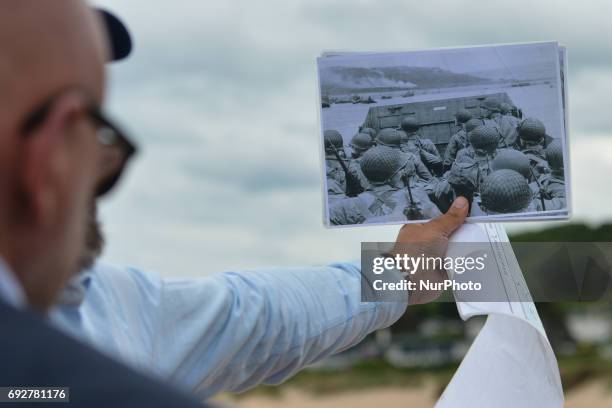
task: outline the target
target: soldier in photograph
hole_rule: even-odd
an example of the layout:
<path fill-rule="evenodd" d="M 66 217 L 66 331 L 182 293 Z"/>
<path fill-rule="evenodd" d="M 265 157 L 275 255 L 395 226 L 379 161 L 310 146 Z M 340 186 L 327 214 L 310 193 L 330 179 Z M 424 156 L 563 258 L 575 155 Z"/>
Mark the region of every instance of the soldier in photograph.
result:
<path fill-rule="evenodd" d="M 542 183 L 536 175 L 529 159 L 526 155 L 519 151 L 512 149 L 502 149 L 497 154 L 493 161 L 491 166 L 493 171 L 504 169 L 513 170 L 522 175 L 527 181 L 532 192 L 539 211 L 552 209 L 545 204 L 546 193 Z"/>
<path fill-rule="evenodd" d="M 477 188 L 480 186 L 486 176 L 492 171 L 491 167 L 491 163 L 498 151 L 498 147 L 499 135 L 497 131 L 494 127 L 486 125 L 481 125 L 471 131 L 468 136 L 469 137 L 470 145 L 458 152 L 456 162 L 474 160 L 478 165 Z"/>
<path fill-rule="evenodd" d="M 361 156 L 370 148 L 374 146 L 374 141 L 372 137 L 366 133 L 362 132 L 356 134 L 351 140 L 349 145 L 351 153 L 352 162 L 358 161 Z"/>
<path fill-rule="evenodd" d="M 430 181 L 434 178 L 428 169 L 418 156 L 412 152 L 403 148 L 402 141 L 403 132 L 397 130 L 392 128 L 385 128 L 380 131 L 376 139 L 376 143 L 380 146 L 388 147 L 400 151 L 406 161 L 410 161 L 415 169 L 415 176 L 425 181 Z"/>
<path fill-rule="evenodd" d="M 375 221 L 380 222 L 404 221 L 408 219 L 425 219 L 435 217 L 441 214 L 439 210 L 429 199 L 426 193 L 415 185 L 410 184 L 410 177 L 405 175 L 406 167 L 412 163 L 399 149 L 395 149 L 384 146 L 377 146 L 368 150 L 363 156 L 360 163 L 362 171 L 369 183 L 368 189 L 356 197 L 342 199 L 331 203 L 329 212 L 331 223 L 335 225 L 355 224 Z"/>
<path fill-rule="evenodd" d="M 439 181 L 433 185 L 433 195 L 432 200 L 442 212 L 446 211 L 457 197 L 461 196 L 467 199 L 470 207 L 478 188 L 479 170 L 479 163 L 469 157 L 465 157 L 454 161 L 451 167 Z"/>
<path fill-rule="evenodd" d="M 370 135 L 371 139 L 374 140 L 376 136 L 376 132 L 375 129 L 368 127 L 364 127 L 360 129 L 359 133 L 365 133 L 369 135 Z"/>
<path fill-rule="evenodd" d="M 348 162 L 348 168 L 350 176 L 353 180 L 358 180 L 360 189 L 362 192 L 367 187 L 368 183 L 360 168 L 360 161 L 364 153 L 369 149 L 374 146 L 374 141 L 368 133 L 357 133 L 352 139 L 349 145 L 351 153 L 351 158 Z"/>
<path fill-rule="evenodd" d="M 342 138 L 339 132 L 330 129 L 324 131 L 324 143 L 326 170 L 326 182 L 328 198 L 330 202 L 346 197 L 346 176 L 342 169 L 336 156 L 336 152 L 341 158 L 344 151 Z"/>
<path fill-rule="evenodd" d="M 545 150 L 545 156 L 549 165 L 550 173 L 543 175 L 540 180 L 544 196 L 544 204 L 547 210 L 558 210 L 566 208 L 566 194 L 563 155 L 562 143 L 559 139 L 555 139 L 548 144 Z"/>
<path fill-rule="evenodd" d="M 480 117 L 481 124 L 494 128 L 496 130 L 498 137 L 498 143 L 501 148 L 506 147 L 504 138 L 498 122 L 495 118 L 500 115 L 500 104 L 496 99 L 488 97 L 482 102 L 480 106 L 481 118 Z"/>
<path fill-rule="evenodd" d="M 495 118 L 498 124 L 504 138 L 506 148 L 507 147 L 512 147 L 516 145 L 518 140 L 518 127 L 520 123 L 520 119 L 512 115 L 514 108 L 513 106 L 507 103 L 502 103 L 500 106 L 500 115 Z"/>
<path fill-rule="evenodd" d="M 513 170 L 524 176 L 529 182 L 532 182 L 534 178 L 534 174 L 530 164 L 529 158 L 521 152 L 513 149 L 500 149 L 493 160 L 491 165 L 492 171 L 503 169 L 508 169 Z"/>
<path fill-rule="evenodd" d="M 516 148 L 525 154 L 530 160 L 533 168 L 537 176 L 549 172 L 545 154 L 546 143 L 553 139 L 546 135 L 546 129 L 543 123 L 539 120 L 535 118 L 530 117 L 523 120 L 518 127 L 518 142 Z"/>
<path fill-rule="evenodd" d="M 452 135 L 446 148 L 444 160 L 444 170 L 446 171 L 450 169 L 455 159 L 458 152 L 469 145 L 468 134 L 470 132 L 482 123 L 477 119 L 473 119 L 472 114 L 466 110 L 459 110 L 455 115 L 458 124 L 460 128 L 459 131 Z"/>
<path fill-rule="evenodd" d="M 347 156 L 344 146 L 342 136 L 337 130 L 329 129 L 324 132 L 324 143 L 326 167 L 327 186 L 328 193 L 332 199 L 340 198 L 344 195 L 353 197 L 362 192 L 365 188 L 365 179 Z"/>
<path fill-rule="evenodd" d="M 345 190 L 339 183 L 336 179 L 332 178 L 327 178 L 327 191 L 329 202 L 332 202 L 347 197 Z"/>
<path fill-rule="evenodd" d="M 483 120 L 483 124 L 491 126 L 497 130 L 499 134 L 499 142 L 498 144 L 500 148 L 511 147 L 517 143 L 517 136 L 518 138 L 517 127 L 520 121 L 513 116 L 503 115 L 500 102 L 493 98 L 489 97 L 484 100 L 481 106 L 481 110 L 484 118 Z"/>
<path fill-rule="evenodd" d="M 410 117 L 406 117 L 401 120 L 402 138 L 401 147 L 403 151 L 413 153 L 419 157 L 431 173 L 438 176 L 442 174 L 443 168 L 443 161 L 435 145 L 430 139 L 423 138 L 419 135 L 420 123 L 415 119 Z"/>
<path fill-rule="evenodd" d="M 493 172 L 486 177 L 480 189 L 480 199 L 473 202 L 470 214 L 470 216 L 480 216 L 512 213 L 531 212 L 537 211 L 537 205 L 534 200 L 532 191 L 527 181 L 524 176 L 513 170 L 505 169 L 501 169 Z"/>
<path fill-rule="evenodd" d="M 500 104 L 501 115 L 508 116 L 518 119 L 518 123 L 520 123 L 519 114 L 519 110 L 514 104 L 504 102 Z"/>
<path fill-rule="evenodd" d="M 342 136 L 337 130 L 329 129 L 324 131 L 324 144 L 326 168 L 327 186 L 329 196 L 330 194 L 330 199 L 342 197 L 346 194 L 346 175 L 342 168 L 338 156 L 341 159 L 346 158 L 346 154 L 344 149 Z"/>

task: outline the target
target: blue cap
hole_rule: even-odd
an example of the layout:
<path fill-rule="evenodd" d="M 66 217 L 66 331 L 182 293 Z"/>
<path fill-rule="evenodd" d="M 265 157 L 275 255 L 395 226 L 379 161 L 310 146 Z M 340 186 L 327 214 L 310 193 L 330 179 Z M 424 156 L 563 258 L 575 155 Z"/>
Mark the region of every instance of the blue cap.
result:
<path fill-rule="evenodd" d="M 127 28 L 120 19 L 108 11 L 103 9 L 97 8 L 96 10 L 99 12 L 107 29 L 109 37 L 109 41 L 111 48 L 111 61 L 117 61 L 126 58 L 130 53 L 132 49 L 132 42 L 131 37 Z"/>

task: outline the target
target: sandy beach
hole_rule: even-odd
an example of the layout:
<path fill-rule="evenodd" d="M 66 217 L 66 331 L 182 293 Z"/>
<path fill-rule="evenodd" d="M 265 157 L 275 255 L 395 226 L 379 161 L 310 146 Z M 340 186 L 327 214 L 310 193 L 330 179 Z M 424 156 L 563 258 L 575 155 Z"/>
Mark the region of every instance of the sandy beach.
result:
<path fill-rule="evenodd" d="M 330 394 L 316 395 L 295 387 L 289 387 L 285 389 L 278 395 L 267 395 L 259 393 L 251 393 L 237 399 L 228 395 L 224 395 L 214 399 L 223 406 L 242 408 L 334 408 L 340 407 L 361 408 L 371 408 L 375 406 L 398 407 L 433 407 L 437 399 L 436 395 L 437 391 L 434 381 L 425 383 L 418 387 L 382 387 L 356 391 L 348 391 Z M 565 408 L 608 408 L 612 406 L 612 382 L 604 379 L 590 381 L 574 388 L 566 396 Z"/>

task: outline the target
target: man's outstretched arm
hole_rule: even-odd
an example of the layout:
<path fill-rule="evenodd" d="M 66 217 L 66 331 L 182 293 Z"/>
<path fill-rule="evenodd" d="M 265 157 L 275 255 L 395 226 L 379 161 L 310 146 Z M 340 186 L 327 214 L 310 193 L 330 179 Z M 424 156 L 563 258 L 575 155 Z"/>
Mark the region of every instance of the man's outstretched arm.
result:
<path fill-rule="evenodd" d="M 406 302 L 382 302 L 362 303 L 360 293 L 361 274 L 358 265 L 348 263 L 329 266 L 222 273 L 199 279 L 161 279 L 157 275 L 132 268 L 119 269 L 100 264 L 95 267 L 85 301 L 79 308 L 65 306 L 55 310 L 55 320 L 72 332 L 87 339 L 108 353 L 114 355 L 144 371 L 172 379 L 178 386 L 197 390 L 204 398 L 220 391 L 242 391 L 261 383 L 278 384 L 309 364 L 356 344 L 371 331 L 391 325 L 402 315 L 406 307 Z M 444 252 L 450 234 L 463 223 L 467 212 L 467 202 L 460 197 L 448 213 L 428 223 L 403 226 L 398 236 L 397 243 L 417 246 L 437 254 Z M 437 293 L 412 293 L 409 303 L 422 303 L 437 297 Z M 422 279 L 418 272 L 411 279 Z M 399 244 L 393 252 L 403 251 Z"/>
<path fill-rule="evenodd" d="M 369 333 L 392 324 L 404 313 L 407 302 L 361 303 L 361 276 L 358 264 L 345 263 L 318 267 L 265 270 L 220 273 L 204 279 L 166 280 L 162 281 L 159 325 L 154 343 L 154 360 L 164 373 L 180 384 L 199 389 L 201 395 L 208 396 L 220 391 L 242 391 L 261 383 L 276 384 L 285 380 L 307 365 L 357 344 Z"/>

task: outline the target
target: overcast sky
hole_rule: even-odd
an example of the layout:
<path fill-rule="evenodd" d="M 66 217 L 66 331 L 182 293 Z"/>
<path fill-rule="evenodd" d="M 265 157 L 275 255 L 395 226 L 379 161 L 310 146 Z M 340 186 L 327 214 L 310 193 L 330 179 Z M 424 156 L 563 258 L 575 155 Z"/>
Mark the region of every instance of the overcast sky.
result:
<path fill-rule="evenodd" d="M 100 0 L 94 2 L 113 10 L 127 22 L 136 41 L 133 57 L 111 69 L 108 108 L 142 145 L 142 151 L 118 191 L 101 206 L 108 242 L 105 259 L 115 263 L 130 264 L 171 276 L 203 275 L 218 271 L 253 267 L 314 264 L 358 258 L 360 241 L 392 241 L 398 227 L 374 227 L 328 231 L 322 225 L 315 58 L 324 50 L 379 51 L 529 41 L 557 40 L 568 46 L 571 156 L 575 219 L 597 224 L 612 219 L 612 114 L 612 29 L 607 18 L 612 14 L 612 1 L 437 1 L 421 2 L 399 1 L 229 1 L 181 0 L 158 2 L 139 0 Z M 508 228 L 537 228 L 543 225 L 520 223 Z"/>

